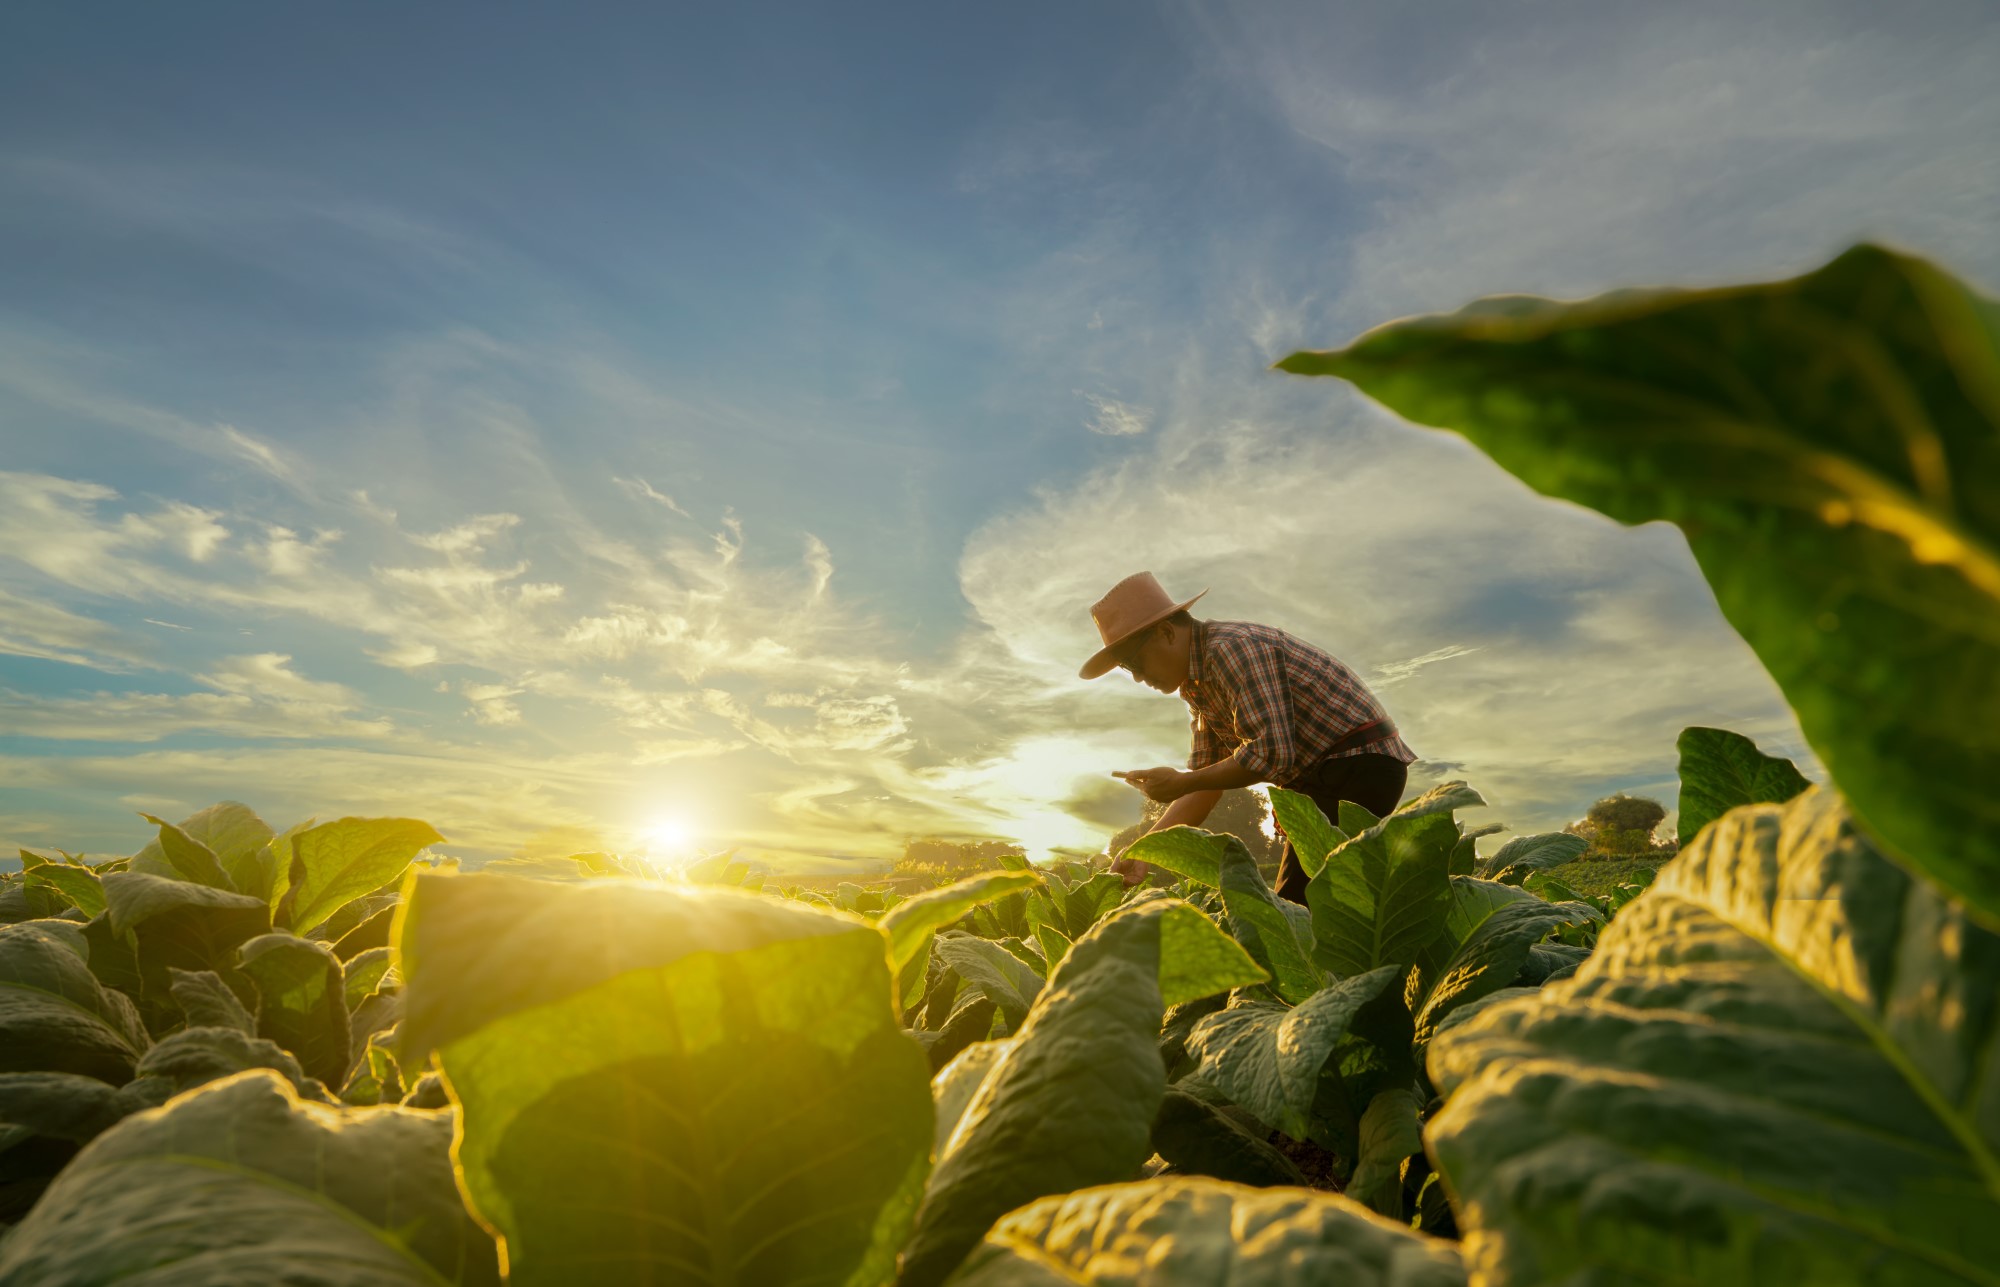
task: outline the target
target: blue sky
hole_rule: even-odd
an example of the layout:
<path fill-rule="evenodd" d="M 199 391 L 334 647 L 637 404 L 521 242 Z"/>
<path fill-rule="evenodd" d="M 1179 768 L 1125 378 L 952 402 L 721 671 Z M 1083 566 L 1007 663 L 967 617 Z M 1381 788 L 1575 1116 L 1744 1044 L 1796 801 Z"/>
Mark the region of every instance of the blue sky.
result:
<path fill-rule="evenodd" d="M 1399 425 L 1340 386 L 1270 374 L 1275 357 L 1497 290 L 1577 295 L 1641 282 L 1708 283 L 1797 273 L 1865 235 L 1919 249 L 1986 283 L 2000 276 L 2000 18 L 1984 3 L 1899 5 L 1269 4 L 1174 6 L 407 6 L 26 8 L 0 19 L 0 787 L 0 842 L 124 853 L 146 838 L 138 816 L 242 798 L 276 822 L 349 813 L 425 816 L 468 855 L 585 843 L 637 848 L 663 819 L 780 863 L 890 854 L 914 834 L 1009 835 L 1038 848 L 1088 844 L 1137 808 L 1105 772 L 1185 755 L 1183 708 L 1119 681 L 1075 682 L 1096 595 L 1142 566 L 1222 616 L 1270 621 L 1323 644 L 1371 676 L 1435 779 L 1468 777 L 1516 829 L 1559 825 L 1613 788 L 1671 794 L 1674 735 L 1684 723 L 1722 723 L 1804 757 L 1783 701 L 1720 617 L 1673 530 L 1626 528 L 1533 495 L 1456 439 Z"/>

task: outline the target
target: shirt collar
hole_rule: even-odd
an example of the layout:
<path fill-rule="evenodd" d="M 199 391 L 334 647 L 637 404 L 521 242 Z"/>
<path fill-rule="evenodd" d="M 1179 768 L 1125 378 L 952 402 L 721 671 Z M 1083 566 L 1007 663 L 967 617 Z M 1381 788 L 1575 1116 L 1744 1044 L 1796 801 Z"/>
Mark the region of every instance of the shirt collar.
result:
<path fill-rule="evenodd" d="M 1199 691 L 1203 675 L 1207 634 L 1207 623 L 1198 620 L 1194 627 L 1192 643 L 1190 648 L 1188 673 L 1182 688 L 1192 685 Z"/>

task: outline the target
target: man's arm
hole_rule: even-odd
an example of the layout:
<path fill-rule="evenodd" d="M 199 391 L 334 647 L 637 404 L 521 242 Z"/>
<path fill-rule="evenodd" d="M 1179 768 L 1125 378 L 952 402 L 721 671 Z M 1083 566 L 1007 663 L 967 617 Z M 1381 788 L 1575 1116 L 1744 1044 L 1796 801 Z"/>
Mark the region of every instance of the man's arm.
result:
<path fill-rule="evenodd" d="M 1219 794 L 1225 790 L 1252 785 L 1265 780 L 1258 771 L 1244 765 L 1233 755 L 1197 770 L 1185 771 L 1164 767 L 1113 773 L 1139 789 L 1150 799 L 1160 803 L 1172 804 L 1195 792 Z M 1203 808 L 1202 817 L 1209 810 Z"/>
<path fill-rule="evenodd" d="M 1224 793 L 1220 790 L 1194 792 L 1175 799 L 1148 830 L 1147 834 L 1180 825 L 1199 826 L 1213 809 Z M 1134 859 L 1121 857 L 1112 863 L 1111 870 L 1124 876 L 1127 886 L 1135 885 L 1145 880 L 1153 870 L 1152 866 Z"/>

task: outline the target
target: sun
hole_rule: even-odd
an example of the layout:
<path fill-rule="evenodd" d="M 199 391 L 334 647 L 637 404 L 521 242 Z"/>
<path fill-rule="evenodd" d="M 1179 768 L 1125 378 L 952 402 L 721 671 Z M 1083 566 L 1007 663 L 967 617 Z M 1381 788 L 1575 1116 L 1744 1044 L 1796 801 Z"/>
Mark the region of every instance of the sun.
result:
<path fill-rule="evenodd" d="M 657 857 L 681 856 L 690 849 L 696 833 L 694 828 L 686 818 L 676 815 L 661 815 L 648 822 L 643 829 L 642 836 L 650 853 Z"/>

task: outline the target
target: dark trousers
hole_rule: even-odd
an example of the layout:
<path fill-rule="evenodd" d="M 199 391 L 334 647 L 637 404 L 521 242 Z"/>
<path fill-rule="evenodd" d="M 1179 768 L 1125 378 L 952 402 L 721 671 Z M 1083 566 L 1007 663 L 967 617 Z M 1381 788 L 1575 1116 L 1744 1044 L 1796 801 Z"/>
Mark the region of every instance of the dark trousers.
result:
<path fill-rule="evenodd" d="M 1368 753 L 1322 760 L 1283 786 L 1311 797 L 1331 822 L 1338 822 L 1338 804 L 1344 800 L 1361 806 L 1380 818 L 1392 812 L 1399 804 L 1407 779 L 1407 765 L 1387 754 Z M 1303 905 L 1306 901 L 1307 876 L 1288 838 L 1284 845 L 1278 875 L 1277 892 L 1286 899 Z"/>

